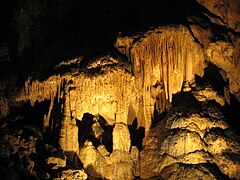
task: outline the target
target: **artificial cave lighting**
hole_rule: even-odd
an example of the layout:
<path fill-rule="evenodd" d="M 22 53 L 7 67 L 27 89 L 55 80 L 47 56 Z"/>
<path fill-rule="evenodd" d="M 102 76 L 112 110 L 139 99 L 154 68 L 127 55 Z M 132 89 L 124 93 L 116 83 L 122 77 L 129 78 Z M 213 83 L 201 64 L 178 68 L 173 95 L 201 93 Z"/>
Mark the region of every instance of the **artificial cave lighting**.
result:
<path fill-rule="evenodd" d="M 0 133 L 0 176 L 4 179 L 103 179 L 116 180 L 149 179 L 240 179 L 240 110 L 240 39 L 239 12 L 240 2 L 232 0 L 187 0 L 179 1 L 173 0 L 154 2 L 122 1 L 110 2 L 63 0 L 61 2 L 35 1 L 26 0 L 25 4 L 19 1 L 16 5 L 9 3 L 10 12 L 2 17 L 8 21 L 0 24 L 3 29 L 0 33 Z"/>

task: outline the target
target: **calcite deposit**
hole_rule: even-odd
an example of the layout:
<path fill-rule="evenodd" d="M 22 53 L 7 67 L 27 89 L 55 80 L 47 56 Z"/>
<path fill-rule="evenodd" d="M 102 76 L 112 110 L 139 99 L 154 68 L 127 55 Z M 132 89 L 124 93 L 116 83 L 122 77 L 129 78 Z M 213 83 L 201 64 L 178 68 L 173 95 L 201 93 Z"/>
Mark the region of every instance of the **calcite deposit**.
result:
<path fill-rule="evenodd" d="M 217 165 L 219 169 L 216 175 L 210 169 L 206 170 L 205 175 L 217 180 L 222 173 L 228 175 L 229 177 L 239 179 L 239 161 L 234 157 L 239 157 L 240 153 L 239 148 L 240 143 L 239 138 L 228 126 L 223 115 L 208 102 L 202 103 L 193 98 L 190 104 L 184 101 L 188 100 L 194 96 L 190 93 L 181 94 L 182 101 L 171 108 L 166 117 L 160 122 L 152 130 L 146 138 L 144 148 L 140 155 L 141 163 L 141 177 L 146 178 L 157 176 L 161 176 L 164 178 L 181 178 L 179 179 L 186 178 L 190 179 L 195 178 L 196 173 L 203 178 L 203 174 L 200 174 L 202 168 L 208 168 L 214 165 Z M 226 154 L 235 154 L 232 156 L 228 156 L 228 160 L 223 165 L 220 159 L 225 158 Z M 226 166 L 232 166 L 232 168 L 226 171 Z M 182 175 L 182 171 L 191 171 L 188 173 Z M 192 168 L 199 172 L 195 172 L 192 170 L 187 170 Z M 172 174 L 176 174 L 176 177 L 172 177 Z M 186 170 L 179 170 L 182 168 Z"/>
<path fill-rule="evenodd" d="M 172 0 L 151 2 L 129 1 L 70 1 L 62 0 L 57 3 L 53 1 L 28 1 L 23 3 L 18 0 L 15 6 L 8 4 L 11 8 L 8 19 L 10 23 L 1 23 L 0 38 L 0 170 L 0 177 L 7 179 L 106 179 L 116 180 L 145 179 L 240 179 L 240 138 L 239 134 L 240 78 L 240 41 L 239 0 L 214 0 L 178 1 Z"/>
<path fill-rule="evenodd" d="M 202 46 L 195 42 L 189 30 L 183 26 L 170 26 L 162 28 L 156 28 L 134 36 L 118 37 L 115 47 L 127 57 L 113 53 L 90 60 L 88 64 L 79 69 L 73 69 L 69 72 L 54 75 L 42 81 L 27 79 L 24 87 L 15 98 L 17 102 L 24 102 L 29 100 L 33 107 L 36 103 L 44 102 L 46 99 L 50 101 L 48 110 L 43 117 L 43 132 L 53 132 L 54 128 L 59 128 L 59 147 L 66 153 L 67 161 L 73 164 L 80 160 L 87 174 L 93 178 L 122 179 L 133 179 L 134 177 L 149 178 L 157 176 L 165 178 L 172 178 L 168 173 L 173 172 L 180 173 L 197 168 L 196 172 L 184 176 L 180 175 L 173 178 L 196 177 L 193 174 L 198 173 L 199 177 L 203 177 L 202 171 L 206 168 L 207 176 L 214 178 L 226 175 L 232 178 L 239 178 L 239 163 L 225 154 L 232 153 L 239 155 L 239 143 L 237 139 L 233 140 L 227 135 L 222 137 L 217 134 L 217 130 L 230 131 L 223 115 L 209 102 L 213 100 L 221 106 L 225 106 L 225 100 L 229 105 L 230 101 L 225 95 L 231 93 L 238 97 L 238 76 L 234 76 L 237 72 L 238 65 L 236 61 L 238 55 L 236 51 L 237 45 L 231 46 L 221 42 L 210 44 L 206 51 Z M 230 83 L 229 90 L 222 95 L 209 85 L 196 84 L 195 77 L 204 77 L 204 69 L 207 65 L 205 57 L 225 72 Z M 135 120 L 137 129 L 144 128 L 146 136 L 142 144 L 143 150 L 138 154 L 142 147 L 131 146 L 132 141 L 129 128 Z M 49 157 L 47 162 L 55 165 L 55 169 L 64 166 L 66 160 Z M 55 66 L 56 70 L 63 66 L 68 67 L 77 62 L 81 63 L 85 59 L 77 58 Z M 169 111 L 164 119 L 159 124 L 153 124 L 165 111 Z M 60 107 L 60 116 L 54 118 L 54 110 L 55 106 Z M 215 174 L 207 168 L 216 164 L 219 168 Z M 232 166 L 232 170 L 225 170 L 223 162 Z M 182 99 L 177 98 L 180 91 L 184 94 Z M 223 46 L 227 48 L 226 54 L 221 53 Z M 233 67 L 235 61 L 236 71 L 230 71 Z M 182 102 L 176 106 L 174 101 Z M 236 136 L 233 132 L 232 136 Z"/>

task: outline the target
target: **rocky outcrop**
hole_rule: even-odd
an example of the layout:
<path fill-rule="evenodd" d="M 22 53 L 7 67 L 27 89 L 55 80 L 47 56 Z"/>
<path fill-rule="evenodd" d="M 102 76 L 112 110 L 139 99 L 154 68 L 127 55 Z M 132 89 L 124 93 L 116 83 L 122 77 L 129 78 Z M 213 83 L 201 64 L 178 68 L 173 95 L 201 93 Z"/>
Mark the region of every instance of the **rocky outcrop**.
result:
<path fill-rule="evenodd" d="M 90 141 L 86 141 L 83 148 L 79 151 L 79 157 L 87 174 L 91 177 L 96 178 L 104 178 L 106 173 L 107 162 L 105 158 L 100 154 L 92 144 Z"/>
<path fill-rule="evenodd" d="M 27 126 L 23 127 L 18 127 L 18 129 L 14 129 L 10 127 L 7 123 L 0 126 L 1 131 L 0 136 L 1 136 L 0 147 L 0 168 L 1 178 L 6 179 L 29 179 L 38 177 L 36 169 L 37 165 L 34 157 L 38 157 L 38 160 L 42 160 L 42 156 L 38 156 L 39 148 L 43 148 L 41 146 L 42 139 L 41 135 L 36 127 Z"/>
<path fill-rule="evenodd" d="M 225 71 L 228 79 L 229 79 L 229 89 L 232 94 L 236 97 L 236 99 L 240 100 L 240 96 L 239 92 L 240 88 L 239 84 L 240 84 L 239 70 L 240 68 L 239 63 L 240 41 L 239 39 L 234 42 L 235 43 L 230 43 L 222 41 L 218 41 L 209 45 L 206 51 L 206 53 L 207 59 L 218 67 Z"/>
<path fill-rule="evenodd" d="M 225 105 L 225 101 L 230 102 L 229 98 L 221 96 L 220 94 L 209 85 L 207 86 L 196 86 L 194 89 L 193 94 L 198 101 L 204 102 L 212 100 L 215 100 L 219 105 L 223 106 Z"/>
<path fill-rule="evenodd" d="M 221 179 L 222 177 L 219 173 L 219 172 L 214 170 L 214 168 L 209 168 L 207 164 L 194 165 L 192 164 L 188 165 L 179 163 L 174 163 L 169 166 L 165 167 L 161 172 L 163 179 L 200 179 Z"/>
<path fill-rule="evenodd" d="M 108 164 L 106 175 L 106 179 L 134 179 L 134 170 L 133 161 L 131 158 L 129 153 L 124 152 L 120 150 L 114 150 L 107 160 Z"/>
<path fill-rule="evenodd" d="M 181 91 L 183 82 L 193 83 L 195 74 L 203 76 L 204 60 L 203 51 L 200 45 L 194 42 L 194 39 L 186 28 L 182 26 L 176 27 L 155 28 L 137 36 L 129 37 L 119 37 L 116 43 L 116 47 L 127 55 L 133 67 L 133 76 L 131 73 L 131 66 L 120 57 L 106 56 L 91 60 L 80 72 L 76 70 L 64 73 L 61 76 L 57 75 L 52 76 L 46 80 L 41 82 L 37 80 L 34 81 L 30 79 L 26 81 L 24 91 L 16 100 L 19 101 L 30 99 L 32 105 L 37 101 L 41 102 L 45 99 L 51 100 L 49 111 L 45 119 L 45 127 L 48 127 L 52 106 L 55 99 L 64 99 L 64 118 L 81 120 L 84 113 L 99 114 L 111 125 L 117 122 L 122 122 L 126 124 L 131 124 L 136 117 L 138 121 L 138 127 L 142 126 L 148 131 L 151 125 L 154 109 L 160 114 L 168 108 L 172 100 L 172 95 Z M 76 62 L 73 60 L 64 65 L 67 67 Z M 60 64 L 57 69 L 64 66 Z"/>
<path fill-rule="evenodd" d="M 234 30 L 239 32 L 240 30 L 240 14 L 238 8 L 239 10 L 240 3 L 239 1 L 231 0 L 219 0 L 221 1 L 215 0 L 208 1 L 206 0 L 196 0 L 212 13 L 218 17 L 219 18 L 211 18 L 212 21 L 219 24 L 226 26 Z"/>
<path fill-rule="evenodd" d="M 86 180 L 88 176 L 87 175 L 83 170 L 74 170 L 68 169 L 70 170 L 63 171 L 60 177 L 60 179 L 69 180 L 75 179 L 78 180 Z"/>
<path fill-rule="evenodd" d="M 46 144 L 47 155 L 48 153 L 49 157 L 46 159 L 46 163 L 51 166 L 52 166 L 52 169 L 58 169 L 63 168 L 67 166 L 67 159 L 65 153 L 62 151 L 60 151 L 52 146 L 48 144 Z"/>
<path fill-rule="evenodd" d="M 188 98 L 193 98 L 193 94 L 189 93 L 178 95 L 183 99 L 178 99 L 177 105 L 172 107 L 167 115 L 155 128 L 151 130 L 145 141 L 145 146 L 143 150 L 140 154 L 141 159 L 140 163 L 141 167 L 140 177 L 145 178 L 150 178 L 156 176 L 167 178 L 178 178 L 182 179 L 187 178 L 194 178 L 197 173 L 201 177 L 208 176 L 214 179 L 225 176 L 223 174 L 227 175 L 231 178 L 239 179 L 239 162 L 234 157 L 239 155 L 240 143 L 238 135 L 229 129 L 224 117 L 209 101 L 203 102 Z M 220 169 L 215 172 L 210 169 L 216 165 Z M 226 163 L 233 168 L 227 170 Z M 224 164 L 220 164 L 225 160 L 221 159 L 227 159 Z M 201 174 L 205 170 L 205 175 Z M 188 169 L 196 169 L 193 171 Z M 186 170 L 186 174 L 182 173 Z"/>
<path fill-rule="evenodd" d="M 131 149 L 131 153 L 130 151 L 131 158 L 133 161 L 133 173 L 135 177 L 141 176 L 140 175 L 140 154 L 138 148 L 136 146 L 132 146 Z"/>
<path fill-rule="evenodd" d="M 78 128 L 75 121 L 72 122 L 67 120 L 63 122 L 63 125 L 60 132 L 59 144 L 64 151 L 66 152 L 68 159 L 72 162 L 74 162 L 75 157 L 75 153 L 79 150 L 79 145 L 78 132 Z"/>
<path fill-rule="evenodd" d="M 79 153 L 79 157 L 83 164 L 83 166 L 89 176 L 93 178 L 97 178 L 116 179 L 132 179 L 134 178 L 133 169 L 133 162 L 131 158 L 129 153 L 119 150 L 114 150 L 111 154 L 110 156 L 102 156 L 94 147 L 90 141 L 86 141 L 83 148 L 81 149 Z"/>

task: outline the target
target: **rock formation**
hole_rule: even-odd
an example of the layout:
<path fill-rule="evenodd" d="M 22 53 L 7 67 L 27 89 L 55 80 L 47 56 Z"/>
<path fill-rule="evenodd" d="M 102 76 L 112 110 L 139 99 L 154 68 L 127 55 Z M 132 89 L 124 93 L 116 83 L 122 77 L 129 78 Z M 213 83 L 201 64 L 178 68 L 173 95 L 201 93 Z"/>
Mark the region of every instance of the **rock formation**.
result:
<path fill-rule="evenodd" d="M 181 168 L 186 169 L 190 168 L 199 169 L 196 171 L 202 171 L 201 168 L 207 168 L 206 172 L 207 176 L 218 179 L 221 173 L 228 175 L 231 178 L 239 179 L 239 161 L 234 158 L 239 156 L 239 138 L 228 126 L 223 115 L 213 106 L 209 102 L 201 103 L 195 99 L 195 100 L 198 105 L 194 104 L 194 100 L 193 95 L 189 93 L 190 94 L 181 95 L 183 99 L 181 103 L 177 102 L 176 106 L 172 107 L 166 116 L 151 132 L 146 138 L 145 146 L 140 155 L 141 157 L 141 177 L 148 178 L 156 176 L 163 176 L 163 178 L 170 178 L 172 174 L 179 174 L 176 172 L 189 171 L 187 170 L 180 170 Z M 191 173 L 184 175 L 183 173 L 171 178 L 194 178 L 196 173 L 200 174 L 191 170 Z M 225 157 L 225 154 L 229 154 L 233 154 L 233 156 L 228 156 L 228 164 L 233 165 L 231 169 L 224 168 L 227 162 L 226 160 L 223 166 L 221 159 Z M 217 165 L 219 169 L 216 175 L 209 168 L 214 165 Z M 188 101 L 192 98 L 189 105 L 183 101 Z"/>
<path fill-rule="evenodd" d="M 234 0 L 212 0 L 180 1 L 172 0 L 146 3 L 134 1 L 98 2 L 88 1 L 62 0 L 58 3 L 27 0 L 25 4 L 19 1 L 16 5 L 9 4 L 9 15 L 2 16 L 10 22 L 0 24 L 4 27 L 0 32 L 0 150 L 0 176 L 6 179 L 97 179 L 182 179 L 240 179 L 240 138 L 238 130 L 240 126 L 239 120 L 240 90 L 240 41 L 239 2 Z"/>
<path fill-rule="evenodd" d="M 172 100 L 172 95 L 181 91 L 183 82 L 187 82 L 191 83 L 194 82 L 194 75 L 196 74 L 202 77 L 204 66 L 204 57 L 203 50 L 200 45 L 196 44 L 188 29 L 182 26 L 177 27 L 167 27 L 151 30 L 138 36 L 130 37 L 120 37 L 117 41 L 115 45 L 121 52 L 127 55 L 133 67 L 133 72 L 135 79 L 136 88 L 140 96 L 138 102 L 139 106 L 143 108 L 137 112 L 137 117 L 139 122 L 139 126 L 144 126 L 148 132 L 151 124 L 152 115 L 155 107 L 159 113 L 159 114 L 163 112 L 168 108 L 169 104 Z"/>

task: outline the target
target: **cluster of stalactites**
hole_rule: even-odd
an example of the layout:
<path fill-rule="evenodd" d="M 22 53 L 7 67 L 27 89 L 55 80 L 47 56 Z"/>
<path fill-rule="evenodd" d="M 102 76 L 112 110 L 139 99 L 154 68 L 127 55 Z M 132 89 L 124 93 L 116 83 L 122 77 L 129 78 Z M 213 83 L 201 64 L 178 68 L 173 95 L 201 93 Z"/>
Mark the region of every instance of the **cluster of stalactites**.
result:
<path fill-rule="evenodd" d="M 44 81 L 33 80 L 30 78 L 28 78 L 25 82 L 24 91 L 25 92 L 21 94 L 21 99 L 24 100 L 30 100 L 31 105 L 34 106 L 34 104 L 36 101 L 41 102 L 47 99 L 48 100 L 54 100 L 54 98 L 57 97 L 58 99 L 59 101 L 60 97 L 61 96 L 56 96 L 61 94 L 59 93 L 64 81 L 62 80 L 60 76 L 51 76 L 51 77 Z"/>
<path fill-rule="evenodd" d="M 146 33 L 142 36 L 135 37 L 119 38 L 115 44 L 121 52 L 125 52 L 131 62 L 133 70 L 134 76 L 124 70 L 124 68 L 118 67 L 116 62 L 116 67 L 109 66 L 106 72 L 89 76 L 80 73 L 77 75 L 57 75 L 49 77 L 47 80 L 41 82 L 37 80 L 33 81 L 29 78 L 25 84 L 24 98 L 30 100 L 32 105 L 37 101 L 51 100 L 50 108 L 46 118 L 50 116 L 55 97 L 59 100 L 63 95 L 65 99 L 64 110 L 64 116 L 81 120 L 84 113 L 99 114 L 109 121 L 122 122 L 126 124 L 131 123 L 133 119 L 138 118 L 138 125 L 146 128 L 147 132 L 151 126 L 154 112 L 162 113 L 167 109 L 172 99 L 172 95 L 181 91 L 182 85 L 185 81 L 190 83 L 194 81 L 195 74 L 202 76 L 204 67 L 204 57 L 202 48 L 194 40 L 187 28 L 180 26 L 178 27 L 168 27 L 151 30 Z M 91 70 L 95 70 L 93 66 Z"/>
<path fill-rule="evenodd" d="M 126 53 L 132 64 L 135 78 L 135 84 L 137 89 L 142 96 L 142 102 L 141 107 L 143 107 L 143 111 L 140 115 L 145 122 L 145 126 L 147 129 L 150 127 L 154 109 L 161 113 L 167 109 L 169 104 L 172 100 L 172 95 L 181 91 L 183 82 L 187 82 L 189 83 L 194 82 L 195 74 L 202 76 L 204 72 L 204 55 L 202 47 L 196 43 L 187 28 L 181 26 L 177 27 L 173 27 L 161 28 L 149 31 L 143 35 L 136 37 L 119 37 L 115 45 L 122 53 Z"/>

